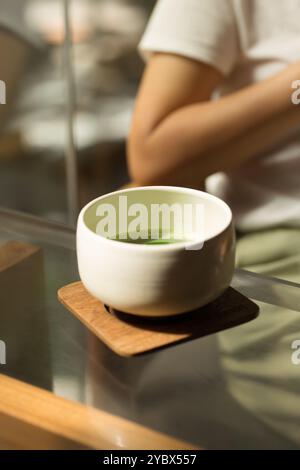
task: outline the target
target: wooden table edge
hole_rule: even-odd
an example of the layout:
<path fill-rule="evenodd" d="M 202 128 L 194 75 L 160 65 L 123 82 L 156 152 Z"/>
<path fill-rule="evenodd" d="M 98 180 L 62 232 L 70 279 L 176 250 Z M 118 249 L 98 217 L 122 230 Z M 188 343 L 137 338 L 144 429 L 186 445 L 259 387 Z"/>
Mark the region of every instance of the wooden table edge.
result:
<path fill-rule="evenodd" d="M 168 450 L 196 450 L 194 446 L 188 443 L 160 433 L 135 423 L 94 408 L 59 397 L 53 393 L 20 381 L 0 373 L 0 447 L 4 449 L 77 449 L 118 450 Z"/>

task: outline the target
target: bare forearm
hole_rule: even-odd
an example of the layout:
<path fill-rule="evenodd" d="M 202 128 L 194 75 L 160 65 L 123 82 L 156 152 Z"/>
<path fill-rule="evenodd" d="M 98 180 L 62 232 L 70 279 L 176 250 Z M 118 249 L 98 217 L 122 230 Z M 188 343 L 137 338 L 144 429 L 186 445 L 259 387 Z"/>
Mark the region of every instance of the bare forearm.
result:
<path fill-rule="evenodd" d="M 203 179 L 214 172 L 224 170 L 239 165 L 244 161 L 265 151 L 276 142 L 283 141 L 293 128 L 300 124 L 300 113 L 298 119 L 298 109 L 291 103 L 291 84 L 300 74 L 300 68 L 299 64 L 294 64 L 272 79 L 251 86 L 217 101 L 197 103 L 180 109 L 169 115 L 158 124 L 148 135 L 143 137 L 140 142 L 135 141 L 129 146 L 133 170 L 143 167 L 141 174 L 145 177 L 143 183 L 154 184 L 161 182 L 168 184 L 186 184 L 193 185 L 194 180 Z M 133 171 L 134 178 L 139 180 L 139 171 Z M 138 158 L 140 163 L 135 165 Z"/>
<path fill-rule="evenodd" d="M 284 143 L 287 138 L 300 130 L 300 110 L 295 106 L 293 109 L 279 116 L 275 116 L 262 126 L 257 126 L 246 133 L 238 137 L 231 140 L 222 146 L 207 152 L 204 158 L 195 158 L 189 161 L 185 161 L 179 166 L 174 169 L 170 169 L 167 173 L 157 170 L 153 175 L 148 175 L 146 181 L 139 183 L 150 185 L 170 185 L 190 187 L 196 189 L 203 189 L 206 177 L 216 172 L 228 170 L 237 166 L 242 162 L 253 158 L 257 158 L 270 151 L 275 147 Z"/>

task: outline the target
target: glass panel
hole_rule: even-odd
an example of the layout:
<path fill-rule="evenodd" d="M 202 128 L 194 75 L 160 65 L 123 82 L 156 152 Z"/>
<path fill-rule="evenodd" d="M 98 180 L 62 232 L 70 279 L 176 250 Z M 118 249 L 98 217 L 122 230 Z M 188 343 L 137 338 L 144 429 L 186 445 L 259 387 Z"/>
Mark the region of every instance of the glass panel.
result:
<path fill-rule="evenodd" d="M 0 205 L 32 213 L 59 220 L 66 220 L 66 190 L 64 166 L 66 138 L 65 104 L 65 80 L 63 73 L 62 35 L 63 31 L 63 13 L 61 1 L 25 0 L 3 0 L 1 4 L 0 23 L 0 37 L 1 59 L 1 78 L 6 81 L 7 91 L 6 105 L 1 107 L 0 136 Z"/>
<path fill-rule="evenodd" d="M 80 185 L 80 199 L 81 205 L 101 195 L 116 189 L 128 182 L 125 155 L 125 141 L 128 133 L 136 92 L 143 68 L 143 64 L 137 52 L 137 45 L 146 23 L 149 13 L 155 2 L 136 0 L 73 0 L 71 14 L 74 36 L 74 63 L 76 82 L 77 108 L 76 119 L 76 139 L 79 163 Z"/>
<path fill-rule="evenodd" d="M 59 221 L 68 221 L 65 164 L 67 140 L 67 128 L 66 113 L 68 90 L 66 86 L 66 65 L 64 45 L 65 32 L 64 11 L 64 0 L 2 0 L 0 16 L 0 53 L 1 59 L 0 80 L 5 81 L 7 90 L 6 104 L 0 106 L 0 206 L 24 211 Z M 154 1 L 100 0 L 73 0 L 70 4 L 70 19 L 73 41 L 73 58 L 76 87 L 75 137 L 79 172 L 80 206 L 97 196 L 115 189 L 128 181 L 125 157 L 125 139 L 127 135 L 134 99 L 142 69 L 142 62 L 136 51 L 136 46 Z"/>

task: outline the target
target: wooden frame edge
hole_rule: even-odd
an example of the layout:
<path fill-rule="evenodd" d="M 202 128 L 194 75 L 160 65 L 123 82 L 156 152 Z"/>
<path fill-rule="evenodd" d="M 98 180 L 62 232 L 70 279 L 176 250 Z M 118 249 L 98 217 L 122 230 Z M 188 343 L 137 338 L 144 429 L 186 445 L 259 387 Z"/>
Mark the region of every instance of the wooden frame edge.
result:
<path fill-rule="evenodd" d="M 48 391 L 33 386 L 1 374 L 0 376 L 0 449 L 87 449 L 110 450 L 136 450 L 140 449 L 147 450 L 193 450 L 197 448 L 183 441 L 165 435 L 100 410 L 61 398 Z"/>

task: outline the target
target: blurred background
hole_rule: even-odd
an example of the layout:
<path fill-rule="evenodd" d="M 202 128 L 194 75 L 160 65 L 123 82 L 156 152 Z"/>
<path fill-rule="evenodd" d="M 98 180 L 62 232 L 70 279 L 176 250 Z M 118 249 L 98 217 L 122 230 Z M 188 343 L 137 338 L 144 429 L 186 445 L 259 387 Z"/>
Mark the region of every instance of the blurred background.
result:
<path fill-rule="evenodd" d="M 68 222 L 68 207 L 66 161 L 70 146 L 68 138 L 68 98 L 73 91 L 66 79 L 67 75 L 68 50 L 66 46 L 66 30 L 64 0 L 1 0 L 0 25 L 0 79 L 5 80 L 7 87 L 7 105 L 0 105 L 0 206 L 26 212 L 57 221 Z M 125 148 L 136 92 L 143 68 L 143 64 L 137 52 L 137 45 L 156 0 L 69 0 L 69 18 L 72 41 L 72 58 L 76 94 L 72 125 L 74 129 L 75 150 L 78 167 L 78 181 L 79 207 L 96 197 L 118 188 L 129 180 L 126 169 Z"/>

